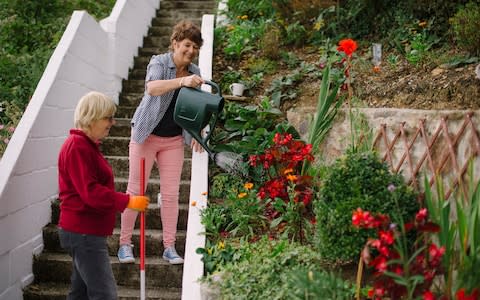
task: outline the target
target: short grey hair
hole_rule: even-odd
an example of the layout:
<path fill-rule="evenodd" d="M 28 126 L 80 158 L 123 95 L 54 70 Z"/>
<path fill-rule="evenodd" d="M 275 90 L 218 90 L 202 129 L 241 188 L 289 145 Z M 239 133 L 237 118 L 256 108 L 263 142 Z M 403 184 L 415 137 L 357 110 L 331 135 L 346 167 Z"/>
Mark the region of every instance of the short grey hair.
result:
<path fill-rule="evenodd" d="M 112 117 L 116 111 L 116 105 L 111 98 L 104 94 L 96 91 L 92 91 L 84 95 L 79 101 L 76 107 L 74 115 L 74 124 L 75 128 L 84 130 L 88 130 L 90 125 L 95 121 L 108 117 Z"/>

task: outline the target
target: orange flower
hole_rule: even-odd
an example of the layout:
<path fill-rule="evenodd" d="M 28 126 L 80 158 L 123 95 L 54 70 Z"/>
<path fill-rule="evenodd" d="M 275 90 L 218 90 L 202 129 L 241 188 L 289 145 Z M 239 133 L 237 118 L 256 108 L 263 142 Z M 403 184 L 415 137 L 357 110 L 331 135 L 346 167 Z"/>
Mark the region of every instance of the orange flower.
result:
<path fill-rule="evenodd" d="M 338 51 L 343 52 L 348 56 L 350 57 L 357 48 L 357 44 L 354 40 L 350 39 L 344 39 L 339 42 L 339 46 L 337 48 Z"/>
<path fill-rule="evenodd" d="M 191 204 L 191 206 L 196 206 L 197 202 L 196 201 L 192 201 Z"/>
<path fill-rule="evenodd" d="M 201 196 L 202 195 L 204 196 L 208 195 L 208 192 L 202 192 Z"/>
<path fill-rule="evenodd" d="M 249 190 L 253 188 L 253 183 L 245 183 L 244 186 L 245 189 Z"/>
<path fill-rule="evenodd" d="M 239 194 L 238 193 L 238 198 L 240 198 L 240 199 L 245 197 L 245 196 L 248 194 L 243 192 Z"/>
<path fill-rule="evenodd" d="M 283 175 L 286 175 L 293 172 L 293 169 L 291 168 L 287 168 L 289 169 L 285 169 L 283 173 L 285 174 Z"/>
<path fill-rule="evenodd" d="M 381 69 L 380 66 L 374 66 L 373 68 L 373 72 L 376 73 L 380 73 Z"/>
<path fill-rule="evenodd" d="M 297 180 L 297 176 L 295 175 L 293 175 L 289 174 L 288 176 L 287 174 L 287 179 L 292 182 L 296 181 Z"/>

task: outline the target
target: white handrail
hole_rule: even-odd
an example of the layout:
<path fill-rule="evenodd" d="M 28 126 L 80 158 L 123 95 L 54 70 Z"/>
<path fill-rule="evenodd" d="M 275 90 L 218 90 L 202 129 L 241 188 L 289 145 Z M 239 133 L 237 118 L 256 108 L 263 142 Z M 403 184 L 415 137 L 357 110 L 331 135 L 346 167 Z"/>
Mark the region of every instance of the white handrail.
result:
<path fill-rule="evenodd" d="M 191 184 L 189 202 L 189 208 L 185 252 L 185 257 L 182 282 L 182 299 L 189 300 L 193 300 L 200 299 L 200 284 L 198 280 L 203 276 L 204 266 L 200 255 L 196 253 L 196 249 L 205 246 L 206 238 L 204 234 L 204 227 L 201 223 L 200 210 L 207 206 L 208 176 L 208 155 L 206 151 L 199 153 L 193 151 L 192 156 Z M 199 66 L 201 70 L 201 75 L 203 79 L 211 80 L 212 74 L 212 70 L 214 27 L 214 15 L 204 15 L 202 19 L 201 31 L 204 42 L 199 55 Z M 210 86 L 204 86 L 203 89 L 208 90 Z"/>

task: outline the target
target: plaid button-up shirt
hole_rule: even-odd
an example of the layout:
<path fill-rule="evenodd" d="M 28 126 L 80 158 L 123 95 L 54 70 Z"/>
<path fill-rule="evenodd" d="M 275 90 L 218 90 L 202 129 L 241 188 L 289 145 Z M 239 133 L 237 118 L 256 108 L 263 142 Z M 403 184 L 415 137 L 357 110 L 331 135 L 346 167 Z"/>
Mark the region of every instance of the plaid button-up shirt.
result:
<path fill-rule="evenodd" d="M 131 121 L 132 131 L 131 139 L 135 142 L 140 144 L 143 143 L 162 119 L 173 98 L 175 90 L 159 96 L 152 96 L 147 93 L 146 88 L 147 82 L 153 80 L 167 80 L 176 78 L 176 66 L 173 61 L 173 53 L 170 52 L 162 54 L 152 56 L 152 57 L 147 67 L 147 71 L 145 81 L 145 91 L 141 101 L 135 112 Z M 191 63 L 188 67 L 188 72 L 191 74 L 195 74 L 200 75 L 200 70 L 197 65 Z M 183 134 L 186 144 L 190 144 L 191 140 L 191 136 L 183 129 Z"/>

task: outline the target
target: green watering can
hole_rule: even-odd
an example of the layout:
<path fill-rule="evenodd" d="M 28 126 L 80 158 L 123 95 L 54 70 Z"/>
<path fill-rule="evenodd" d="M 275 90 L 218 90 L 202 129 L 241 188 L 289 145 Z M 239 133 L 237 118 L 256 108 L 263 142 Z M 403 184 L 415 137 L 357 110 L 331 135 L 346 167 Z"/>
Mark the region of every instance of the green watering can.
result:
<path fill-rule="evenodd" d="M 217 94 L 206 92 L 196 88 L 184 87 L 181 88 L 178 95 L 174 111 L 174 119 L 176 123 L 192 135 L 203 147 L 209 154 L 209 156 L 213 159 L 214 154 L 210 148 L 206 145 L 208 141 L 219 116 L 224 106 L 224 99 L 221 95 L 221 91 L 216 83 L 209 81 L 205 81 L 205 83 L 215 88 L 217 92 Z M 210 125 L 210 129 L 206 136 L 202 138 L 201 131 L 208 124 Z"/>
<path fill-rule="evenodd" d="M 208 153 L 210 158 L 220 167 L 229 172 L 238 172 L 241 168 L 242 156 L 232 152 L 223 152 L 215 153 L 209 148 L 207 144 L 213 130 L 220 114 L 224 106 L 224 99 L 221 95 L 221 91 L 219 87 L 216 83 L 208 80 L 204 82 L 216 89 L 217 94 L 206 92 L 196 88 L 182 87 L 179 92 L 174 110 L 174 119 L 176 123 L 192 135 L 193 138 L 199 142 Z M 208 123 L 210 127 L 209 131 L 204 138 L 201 133 Z"/>

